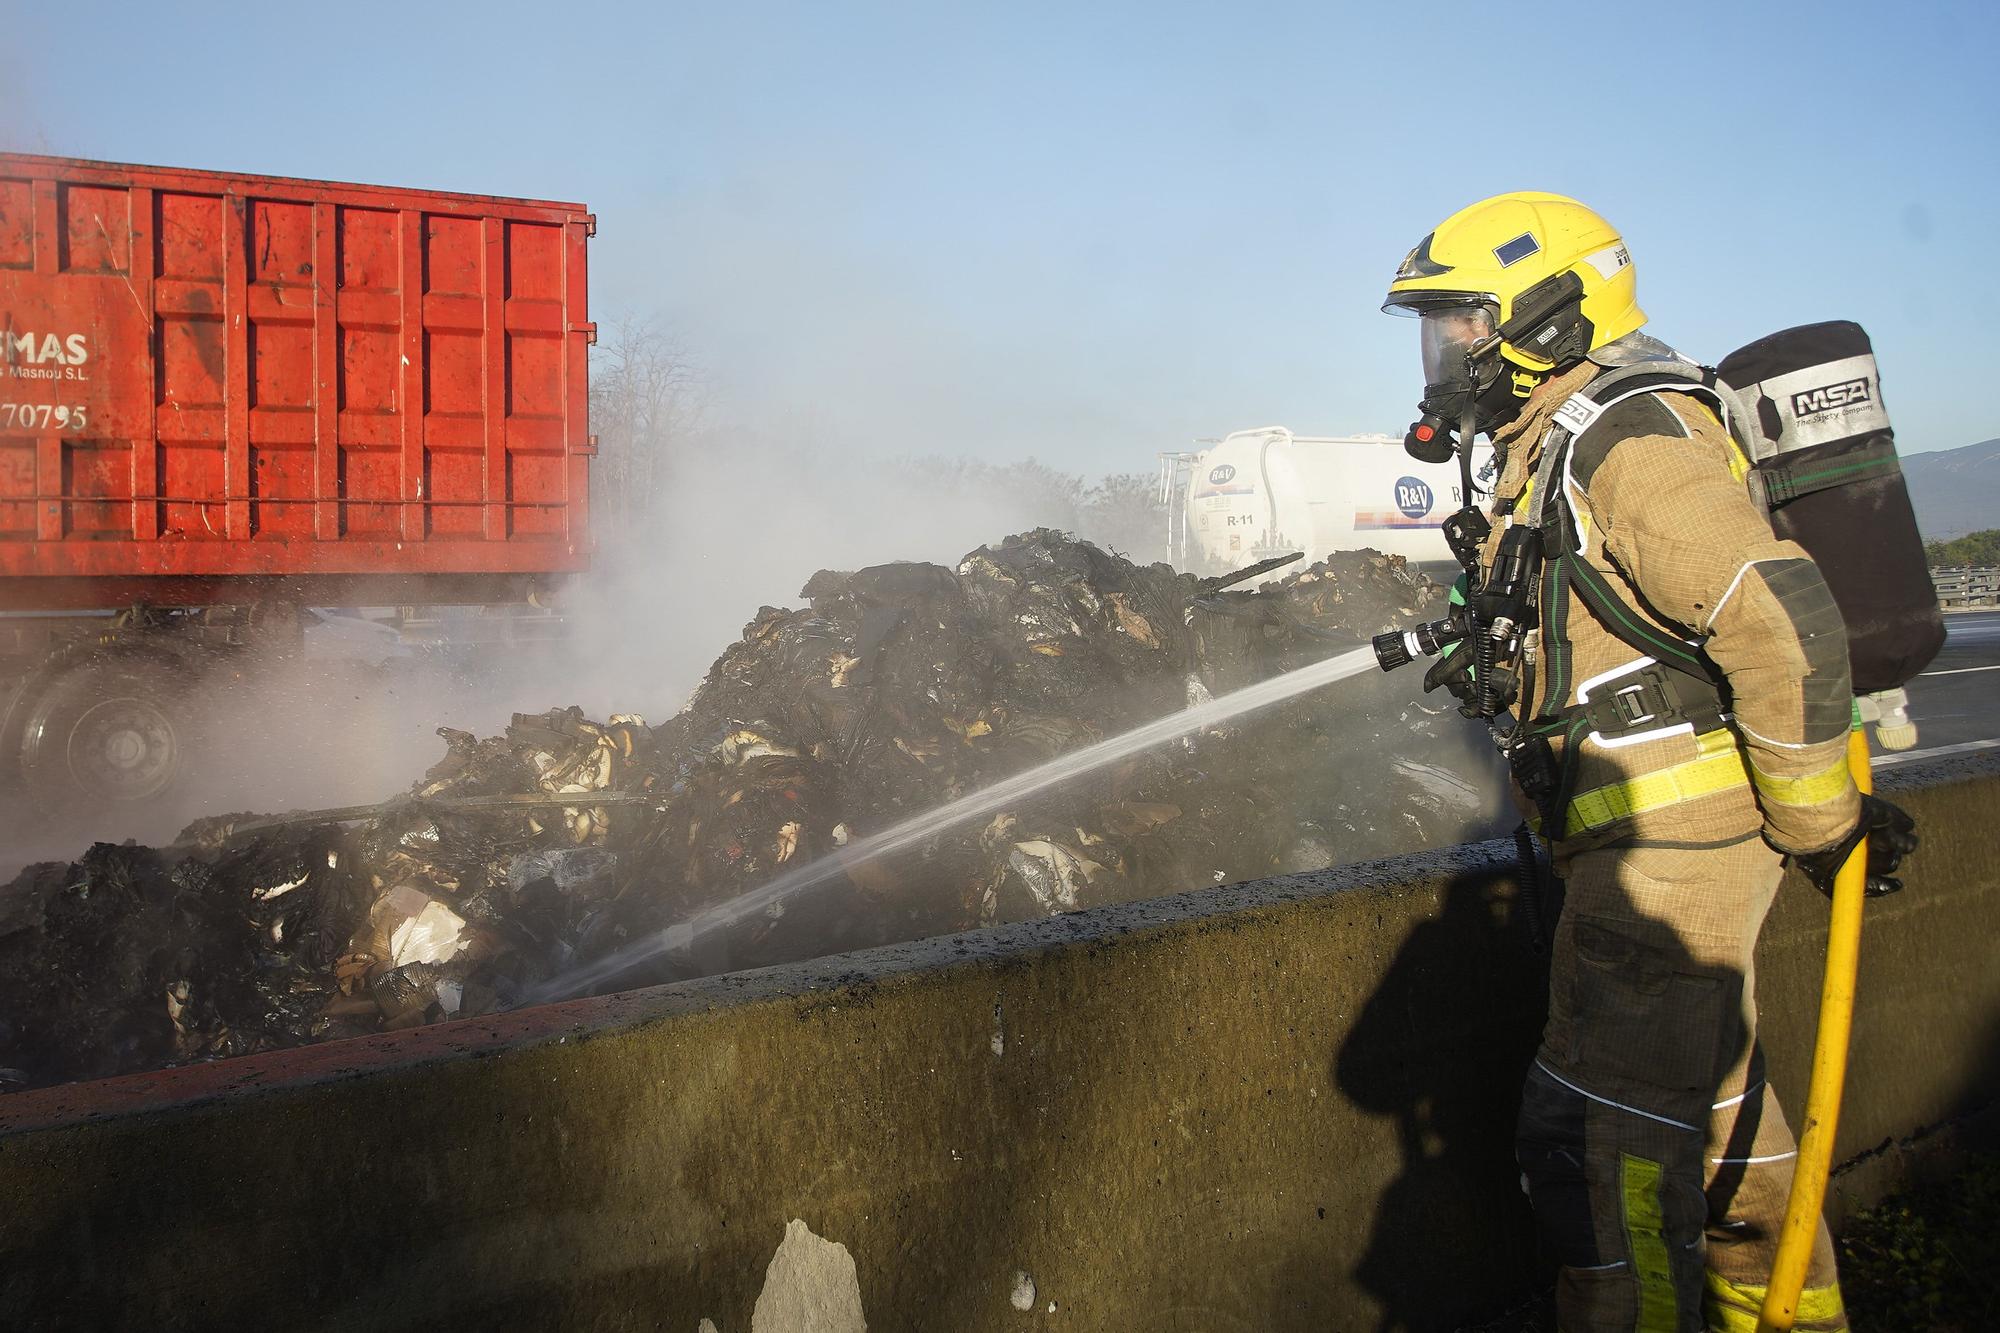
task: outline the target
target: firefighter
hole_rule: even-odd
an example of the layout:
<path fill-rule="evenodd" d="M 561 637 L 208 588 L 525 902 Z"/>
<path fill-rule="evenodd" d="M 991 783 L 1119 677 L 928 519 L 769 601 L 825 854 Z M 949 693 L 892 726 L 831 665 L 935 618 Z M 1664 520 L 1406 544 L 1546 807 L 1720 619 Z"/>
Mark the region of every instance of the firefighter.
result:
<path fill-rule="evenodd" d="M 1851 706 L 1845 627 L 1818 569 L 1797 544 L 1778 540 L 1743 482 L 1749 464 L 1687 375 L 1691 363 L 1644 332 L 1627 245 L 1600 215 L 1561 195 L 1516 192 L 1475 203 L 1445 220 L 1403 260 L 1383 309 L 1419 319 L 1427 388 L 1412 451 L 1437 434 L 1491 435 L 1499 466 L 1479 568 L 1491 579 L 1512 527 L 1537 523 L 1546 551 L 1512 604 L 1473 594 L 1475 630 L 1440 678 L 1495 726 L 1567 890 L 1553 938 L 1549 1021 L 1526 1083 L 1516 1142 L 1525 1185 L 1558 1267 L 1557 1309 L 1563 1329 L 1753 1329 L 1765 1293 L 1796 1152 L 1756 1047 L 1752 949 L 1789 855 L 1823 884 L 1865 828 L 1879 889 L 1913 840 L 1902 812 L 1857 792 L 1844 761 Z M 1822 1223 L 1795 1326 L 1822 1331 L 1846 1327 L 1830 1241 Z M 1470 651 L 1502 614 L 1517 650 L 1511 663 Z M 1665 372 L 1602 408 L 1581 395 L 1592 383 L 1636 382 L 1652 368 Z"/>

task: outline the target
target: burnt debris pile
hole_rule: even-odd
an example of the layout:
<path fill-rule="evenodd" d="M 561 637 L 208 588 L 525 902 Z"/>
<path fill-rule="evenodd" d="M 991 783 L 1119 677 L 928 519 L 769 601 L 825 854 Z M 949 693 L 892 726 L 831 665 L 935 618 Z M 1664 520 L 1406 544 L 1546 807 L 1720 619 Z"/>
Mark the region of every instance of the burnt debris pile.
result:
<path fill-rule="evenodd" d="M 403 796 L 377 806 L 294 816 L 227 815 L 197 821 L 168 849 L 96 844 L 77 862 L 33 865 L 0 893 L 0 1089 L 64 1082 L 476 1015 L 502 1007 L 564 963 L 611 888 L 616 822 L 651 799 L 650 735 L 635 719 L 596 724 L 571 709 L 515 718 L 504 736 L 483 740 L 445 727 L 446 756 Z"/>
<path fill-rule="evenodd" d="M 500 737 L 441 729 L 446 755 L 405 794 L 380 806 L 279 816 L 230 815 L 197 822 L 170 848 L 97 845 L 76 862 L 32 866 L 0 894 L 0 1088 L 41 1085 L 477 1015 L 523 1003 L 552 980 L 823 857 L 842 866 L 827 883 L 749 914 L 688 950 L 652 958 L 597 985 L 603 990 L 753 966 L 1412 850 L 1484 831 L 1478 762 L 1434 706 L 1419 707 L 1400 678 L 1362 677 L 1111 765 L 880 859 L 841 859 L 866 835 L 1200 700 L 1349 649 L 1377 631 L 1432 616 L 1442 591 L 1391 556 L 1347 552 L 1251 592 L 1131 562 L 1045 528 L 972 551 L 955 569 L 908 562 L 813 576 L 797 609 L 763 608 L 718 660 L 681 713 L 653 729 L 632 715 L 594 722 L 574 708 L 516 717 Z"/>

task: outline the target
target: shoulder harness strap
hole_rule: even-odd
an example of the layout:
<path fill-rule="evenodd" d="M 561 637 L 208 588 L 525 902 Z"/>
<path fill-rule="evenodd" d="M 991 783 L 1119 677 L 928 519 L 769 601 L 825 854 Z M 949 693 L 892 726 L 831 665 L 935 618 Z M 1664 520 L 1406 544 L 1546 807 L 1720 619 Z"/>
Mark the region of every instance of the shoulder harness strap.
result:
<path fill-rule="evenodd" d="M 1586 432 L 1608 409 L 1640 394 L 1670 392 L 1687 393 L 1704 399 L 1722 413 L 1727 407 L 1716 388 L 1714 371 L 1688 362 L 1659 359 L 1644 361 L 1608 371 L 1592 380 L 1557 408 L 1541 446 L 1541 457 L 1531 494 L 1529 520 L 1545 528 L 1545 550 L 1566 551 L 1581 549 L 1581 539 L 1572 520 L 1557 527 L 1548 521 L 1555 479 L 1564 473 L 1571 443 Z M 1552 506 L 1558 511 L 1566 510 L 1566 502 L 1558 498 Z"/>
<path fill-rule="evenodd" d="M 1570 446 L 1616 404 L 1643 394 L 1676 392 L 1696 395 L 1726 413 L 1712 370 L 1686 362 L 1657 359 L 1614 369 L 1596 378 L 1558 407 L 1543 441 L 1528 510 L 1520 519 L 1541 527 L 1547 560 L 1541 587 L 1541 610 L 1548 666 L 1542 702 L 1531 727 L 1540 736 L 1562 735 L 1565 742 L 1562 775 L 1543 827 L 1560 837 L 1576 778 L 1578 745 L 1587 734 L 1623 744 L 1691 724 L 1699 731 L 1720 725 L 1725 706 L 1722 684 L 1698 645 L 1667 634 L 1638 614 L 1604 576 L 1581 557 L 1582 537 L 1563 484 Z M 1572 591 L 1604 628 L 1643 656 L 1627 678 L 1600 683 L 1597 700 L 1565 706 L 1573 687 L 1567 629 Z"/>
<path fill-rule="evenodd" d="M 1608 581 L 1579 556 L 1583 543 L 1564 488 L 1556 481 L 1564 472 L 1570 445 L 1614 405 L 1644 393 L 1690 392 L 1721 406 L 1712 371 L 1687 362 L 1658 359 L 1618 368 L 1598 377 L 1559 407 L 1544 439 L 1526 521 L 1543 528 L 1543 549 L 1553 570 L 1549 589 L 1561 602 L 1572 587 L 1606 628 L 1637 651 L 1683 674 L 1713 680 L 1713 674 L 1699 654 L 1698 646 L 1661 633 L 1632 611 Z M 1567 606 L 1544 604 L 1543 615 L 1565 620 Z M 1564 696 L 1551 689 L 1552 707 Z"/>

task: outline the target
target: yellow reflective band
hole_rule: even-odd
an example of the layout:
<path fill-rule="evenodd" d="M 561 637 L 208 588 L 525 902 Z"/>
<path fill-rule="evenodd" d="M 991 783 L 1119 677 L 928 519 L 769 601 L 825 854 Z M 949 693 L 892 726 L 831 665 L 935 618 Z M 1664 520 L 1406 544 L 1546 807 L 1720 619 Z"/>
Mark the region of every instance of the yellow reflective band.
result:
<path fill-rule="evenodd" d="M 1851 779 L 1844 752 L 1822 771 L 1802 777 L 1787 777 L 1766 773 L 1751 762 L 1751 776 L 1760 795 L 1771 802 L 1792 807 L 1811 807 L 1839 797 L 1848 789 Z"/>
<path fill-rule="evenodd" d="M 1705 1323 L 1710 1333 L 1756 1333 L 1767 1287 L 1734 1283 L 1709 1269 L 1705 1273 L 1706 1297 L 1704 1304 Z"/>
<path fill-rule="evenodd" d="M 1726 423 L 1709 402 L 1696 397 L 1693 404 L 1707 419 L 1724 428 L 1723 433 L 1729 444 L 1728 465 L 1733 479 L 1741 483 L 1745 479 L 1754 464 L 1732 432 L 1728 432 Z"/>
<path fill-rule="evenodd" d="M 1729 468 L 1733 479 L 1739 482 L 1745 481 L 1752 466 L 1750 460 L 1731 435 L 1730 444 Z"/>
<path fill-rule="evenodd" d="M 1696 737 L 1699 757 L 1658 771 L 1583 792 L 1572 798 L 1567 818 L 1565 837 L 1594 829 L 1640 814 L 1651 812 L 1748 784 L 1748 776 L 1733 734 L 1726 729 L 1718 729 Z"/>
<path fill-rule="evenodd" d="M 1839 1287 L 1837 1283 L 1829 1286 L 1803 1289 L 1796 1306 L 1794 1328 L 1812 1324 L 1816 1333 L 1843 1333 L 1847 1328 L 1846 1314 Z"/>
<path fill-rule="evenodd" d="M 1679 1326 L 1677 1303 L 1664 1227 L 1660 1188 L 1663 1171 L 1659 1163 L 1629 1154 L 1621 1154 L 1621 1178 L 1626 1239 L 1635 1273 L 1639 1280 L 1639 1311 L 1635 1328 L 1638 1333 L 1677 1333 Z"/>
<path fill-rule="evenodd" d="M 1709 1269 L 1705 1274 L 1707 1297 L 1704 1303 L 1705 1320 L 1710 1333 L 1755 1333 L 1768 1289 L 1764 1285 L 1736 1284 Z M 1794 1328 L 1811 1327 L 1814 1333 L 1839 1333 L 1847 1328 L 1844 1304 L 1837 1284 L 1803 1289 L 1796 1306 Z"/>

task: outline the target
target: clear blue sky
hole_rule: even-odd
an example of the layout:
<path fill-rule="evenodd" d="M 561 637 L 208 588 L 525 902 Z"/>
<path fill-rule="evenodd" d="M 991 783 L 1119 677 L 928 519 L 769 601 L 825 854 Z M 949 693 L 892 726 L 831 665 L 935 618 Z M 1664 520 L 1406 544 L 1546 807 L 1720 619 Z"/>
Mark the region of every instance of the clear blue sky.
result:
<path fill-rule="evenodd" d="M 1851 316 L 1873 332 L 1904 449 L 1950 448 L 2000 434 L 1995 342 L 2000 224 L 2000 23 L 1991 4 L 1773 5 L 768 5 L 531 4 L 119 5 L 0 2 L 0 141 L 26 151 L 583 200 L 601 219 L 592 255 L 595 315 L 660 313 L 713 381 L 721 418 L 872 451 L 1034 455 L 1084 471 L 1147 469 L 1156 450 L 1249 425 L 1286 424 L 1302 432 L 1401 431 L 1420 388 L 1413 328 L 1376 312 L 1390 271 L 1421 234 L 1463 202 L 1509 188 L 1546 188 L 1582 197 L 1625 229 L 1655 332 L 1706 360 L 1786 323 Z"/>

